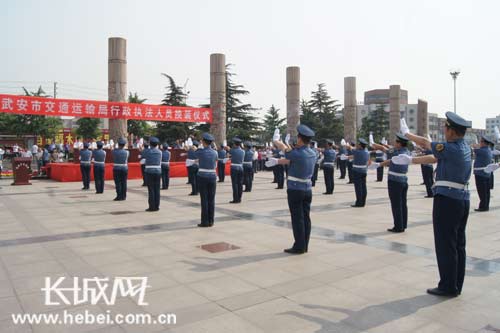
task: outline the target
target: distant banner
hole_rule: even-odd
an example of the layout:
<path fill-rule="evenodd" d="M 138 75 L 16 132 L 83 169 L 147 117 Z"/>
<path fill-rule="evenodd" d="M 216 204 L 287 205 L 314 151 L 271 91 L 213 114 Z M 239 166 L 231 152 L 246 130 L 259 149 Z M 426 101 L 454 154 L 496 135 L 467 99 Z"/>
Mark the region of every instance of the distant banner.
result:
<path fill-rule="evenodd" d="M 109 102 L 99 101 L 47 98 L 0 94 L 0 112 L 18 114 L 27 114 L 49 116 L 81 117 L 88 118 L 132 119 L 139 120 L 177 122 L 187 122 L 212 123 L 212 110 L 209 108 L 200 108 L 136 104 L 117 102 Z"/>

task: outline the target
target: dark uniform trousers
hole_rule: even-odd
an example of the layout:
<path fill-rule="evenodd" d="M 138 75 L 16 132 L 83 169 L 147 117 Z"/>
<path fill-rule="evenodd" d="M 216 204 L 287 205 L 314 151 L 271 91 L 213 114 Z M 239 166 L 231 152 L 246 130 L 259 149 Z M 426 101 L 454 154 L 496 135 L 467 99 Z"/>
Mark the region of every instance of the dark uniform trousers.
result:
<path fill-rule="evenodd" d="M 126 198 L 127 188 L 127 184 L 128 170 L 117 169 L 113 169 L 113 176 L 115 184 L 117 196 L 117 199 L 121 200 L 125 200 Z"/>
<path fill-rule="evenodd" d="M 80 168 L 82 176 L 83 188 L 85 189 L 89 189 L 90 181 L 90 174 L 91 168 L 90 164 L 80 164 Z"/>
<path fill-rule="evenodd" d="M 162 185 L 162 189 L 168 189 L 169 187 L 169 181 L 170 167 L 167 165 L 162 165 L 161 168 L 161 175 Z"/>
<path fill-rule="evenodd" d="M 328 167 L 324 166 L 323 169 L 324 177 L 325 179 L 326 193 L 333 193 L 334 189 L 334 167 Z"/>
<path fill-rule="evenodd" d="M 311 179 L 312 183 L 312 186 L 315 187 L 315 184 L 318 178 L 319 166 L 319 164 L 317 163 L 315 163 L 313 175 Z"/>
<path fill-rule="evenodd" d="M 153 210 L 157 210 L 159 209 L 160 199 L 160 182 L 161 174 L 157 174 L 145 173 L 146 177 L 146 181 L 148 189 L 148 199 L 149 209 Z"/>
<path fill-rule="evenodd" d="M 346 161 L 347 165 L 347 171 L 348 175 L 349 183 L 353 183 L 353 170 L 352 172 L 353 166 L 352 168 L 353 163 L 348 161 Z"/>
<path fill-rule="evenodd" d="M 422 174 L 424 182 L 426 188 L 427 196 L 431 197 L 433 196 L 432 187 L 434 182 L 433 177 L 433 169 L 432 165 L 423 165 L 422 163 L 421 168 Z"/>
<path fill-rule="evenodd" d="M 217 167 L 218 177 L 218 178 L 220 182 L 224 182 L 225 176 L 225 163 L 218 161 Z"/>
<path fill-rule="evenodd" d="M 254 175 L 253 168 L 251 167 L 244 166 L 243 169 L 243 183 L 245 186 L 245 191 L 251 192 Z"/>
<path fill-rule="evenodd" d="M 197 176 L 197 180 L 201 203 L 201 224 L 206 225 L 213 225 L 214 221 L 215 200 L 216 188 L 216 178 L 210 177 L 203 177 Z"/>
<path fill-rule="evenodd" d="M 398 230 L 403 230 L 407 228 L 407 221 L 408 217 L 407 208 L 407 199 L 408 183 L 398 182 L 392 180 L 388 180 L 388 191 L 391 204 L 392 213 L 394 222 L 394 228 Z"/>
<path fill-rule="evenodd" d="M 382 166 L 377 168 L 377 181 L 381 182 L 382 180 L 383 182 L 384 168 L 383 166 Z M 378 163 L 380 163 L 379 161 Z"/>
<path fill-rule="evenodd" d="M 469 213 L 470 203 L 468 200 L 461 200 L 455 199 L 441 195 L 435 195 L 433 205 L 433 223 L 435 247 L 440 277 L 440 281 L 438 287 L 441 290 L 452 293 L 460 293 L 464 282 L 466 259 L 466 240 L 465 231 Z"/>
<path fill-rule="evenodd" d="M 475 174 L 475 178 L 476 186 L 480 201 L 479 205 L 479 209 L 483 209 L 487 210 L 489 209 L 490 195 L 490 177 L 483 177 L 476 175 Z"/>
<path fill-rule="evenodd" d="M 145 165 L 146 164 L 141 164 L 141 171 L 143 182 L 142 186 L 143 184 L 143 186 L 147 185 L 146 180 Z"/>
<path fill-rule="evenodd" d="M 284 187 L 284 166 L 282 165 L 276 165 L 272 170 L 276 172 L 275 176 L 276 176 L 277 187 L 281 189 Z"/>
<path fill-rule="evenodd" d="M 96 193 L 103 193 L 104 189 L 105 169 L 105 167 L 103 166 L 94 165 L 94 177 L 95 183 Z"/>
<path fill-rule="evenodd" d="M 237 202 L 241 202 L 242 195 L 243 189 L 243 170 L 240 168 L 233 168 L 232 166 L 231 171 L 231 177 L 233 196 L 233 201 Z"/>
<path fill-rule="evenodd" d="M 494 175 L 493 171 L 490 175 L 490 188 L 491 190 L 494 189 Z"/>
<path fill-rule="evenodd" d="M 191 185 L 192 189 L 191 194 L 195 195 L 198 194 L 197 179 L 198 166 L 194 166 L 194 165 L 188 167 L 188 178 L 189 182 Z"/>
<path fill-rule="evenodd" d="M 288 204 L 291 216 L 293 232 L 295 243 L 294 241 L 293 249 L 307 251 L 310 236 L 311 228 L 310 210 L 312 199 L 312 191 L 304 191 L 287 189 L 288 199 Z"/>
<path fill-rule="evenodd" d="M 355 205 L 360 206 L 365 206 L 367 194 L 366 181 L 367 174 L 354 171 L 352 171 L 352 177 L 354 184 L 355 189 L 356 199 Z"/>
<path fill-rule="evenodd" d="M 340 175 L 339 179 L 345 179 L 346 173 L 346 167 L 347 161 L 345 160 L 341 160 L 339 156 L 339 158 Z"/>

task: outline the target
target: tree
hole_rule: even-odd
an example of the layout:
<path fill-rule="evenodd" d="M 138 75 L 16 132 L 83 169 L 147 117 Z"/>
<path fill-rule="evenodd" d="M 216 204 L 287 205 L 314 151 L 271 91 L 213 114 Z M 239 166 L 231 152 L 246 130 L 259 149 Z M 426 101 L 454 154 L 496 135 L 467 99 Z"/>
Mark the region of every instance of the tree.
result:
<path fill-rule="evenodd" d="M 79 119 L 78 119 L 76 123 L 77 123 L 78 127 L 76 131 L 77 135 L 85 139 L 94 139 L 100 137 L 102 133 L 100 129 L 99 130 L 100 119 L 98 118 L 81 118 Z"/>
<path fill-rule="evenodd" d="M 368 139 L 370 133 L 372 131 L 375 142 L 380 142 L 383 137 L 388 139 L 390 134 L 389 131 L 389 113 L 384 111 L 384 104 L 379 104 L 374 111 L 369 112 L 367 116 L 362 119 L 362 125 L 359 131 L 358 136 Z"/>
<path fill-rule="evenodd" d="M 152 127 L 147 121 L 128 119 L 127 122 L 127 132 L 136 136 L 141 137 L 148 136 L 152 134 Z M 144 103 L 147 99 L 142 99 L 138 96 L 137 92 L 133 93 L 135 94 L 129 93 L 128 99 L 128 103 L 140 104 Z"/>
<path fill-rule="evenodd" d="M 244 104 L 240 99 L 241 96 L 245 96 L 249 94 L 249 91 L 245 90 L 243 85 L 236 84 L 232 78 L 237 75 L 230 71 L 232 64 L 226 64 L 226 112 L 227 136 L 231 138 L 235 136 L 245 139 L 253 139 L 260 128 L 260 124 L 255 114 L 251 114 L 258 109 L 253 108 L 251 104 Z"/>
<path fill-rule="evenodd" d="M 281 118 L 279 114 L 279 110 L 273 104 L 267 112 L 263 120 L 261 125 L 263 129 L 262 133 L 261 138 L 264 142 L 268 142 L 272 139 L 275 129 L 278 128 L 280 129 L 280 133 L 284 133 L 286 130 L 286 123 L 285 125 L 286 118 Z"/>
<path fill-rule="evenodd" d="M 189 123 L 161 122 L 156 122 L 156 136 L 162 141 L 170 142 L 174 142 L 178 139 L 182 139 L 186 138 L 189 134 L 191 129 Z M 177 86 L 173 78 L 169 75 L 162 73 L 169 81 L 169 85 L 166 87 L 167 91 L 161 105 L 174 106 L 186 106 L 186 102 L 187 94 L 183 92 L 183 87 Z"/>

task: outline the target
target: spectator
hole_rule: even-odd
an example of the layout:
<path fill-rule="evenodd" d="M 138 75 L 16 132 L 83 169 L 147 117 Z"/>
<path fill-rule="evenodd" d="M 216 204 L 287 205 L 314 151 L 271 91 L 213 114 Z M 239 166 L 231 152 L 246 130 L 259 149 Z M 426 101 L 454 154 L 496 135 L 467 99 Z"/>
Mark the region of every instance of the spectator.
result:
<path fill-rule="evenodd" d="M 43 152 L 41 148 L 38 148 L 38 150 L 36 154 L 36 158 L 38 170 L 38 174 L 41 174 L 41 170 L 43 163 Z"/>

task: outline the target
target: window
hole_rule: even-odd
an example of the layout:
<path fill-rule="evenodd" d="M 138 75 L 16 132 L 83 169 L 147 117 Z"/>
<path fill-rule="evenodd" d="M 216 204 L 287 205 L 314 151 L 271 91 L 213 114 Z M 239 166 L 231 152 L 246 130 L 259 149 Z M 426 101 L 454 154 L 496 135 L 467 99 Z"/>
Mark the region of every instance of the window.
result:
<path fill-rule="evenodd" d="M 409 122 L 414 122 L 414 118 L 412 117 L 410 117 L 409 120 Z"/>
<path fill-rule="evenodd" d="M 409 112 L 411 114 L 415 113 L 414 112 L 414 109 L 410 109 Z"/>

